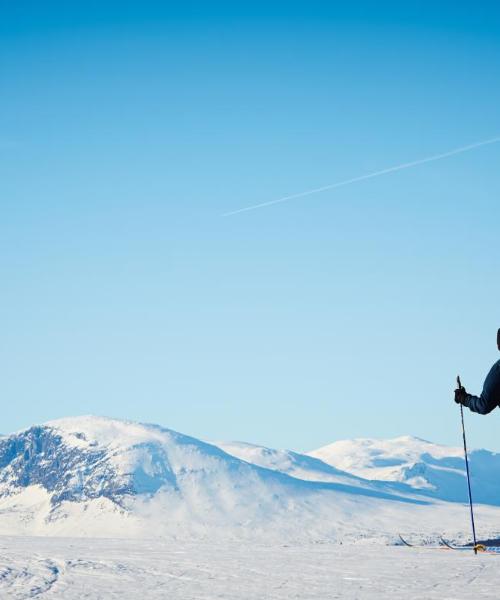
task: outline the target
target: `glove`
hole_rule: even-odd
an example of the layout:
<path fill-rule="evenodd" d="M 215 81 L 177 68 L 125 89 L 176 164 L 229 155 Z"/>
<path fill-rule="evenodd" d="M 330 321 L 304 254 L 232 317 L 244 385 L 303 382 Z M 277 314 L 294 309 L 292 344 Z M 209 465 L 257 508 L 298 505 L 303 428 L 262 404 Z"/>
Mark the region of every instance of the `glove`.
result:
<path fill-rule="evenodd" d="M 460 404 L 465 405 L 467 397 L 467 393 L 465 388 L 463 387 L 462 387 L 455 390 L 455 397 L 454 399 L 457 404 Z"/>

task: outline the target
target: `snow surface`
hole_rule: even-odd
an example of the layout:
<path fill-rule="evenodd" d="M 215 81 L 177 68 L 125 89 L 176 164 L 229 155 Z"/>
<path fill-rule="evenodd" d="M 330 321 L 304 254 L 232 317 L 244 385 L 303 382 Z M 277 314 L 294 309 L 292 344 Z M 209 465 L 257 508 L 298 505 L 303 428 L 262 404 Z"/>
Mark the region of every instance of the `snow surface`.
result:
<path fill-rule="evenodd" d="M 164 542 L 157 540 L 122 540 L 0 537 L 0 598 L 7 599 L 49 598 L 98 600 L 107 599 L 134 600 L 138 598 L 188 600 L 287 600 L 291 598 L 310 600 L 340 599 L 345 600 L 399 600 L 406 598 L 413 600 L 498 600 L 500 585 L 500 557 L 444 550 L 414 549 L 363 544 L 343 545 L 321 544 L 292 545 L 256 544 L 228 542 Z"/>

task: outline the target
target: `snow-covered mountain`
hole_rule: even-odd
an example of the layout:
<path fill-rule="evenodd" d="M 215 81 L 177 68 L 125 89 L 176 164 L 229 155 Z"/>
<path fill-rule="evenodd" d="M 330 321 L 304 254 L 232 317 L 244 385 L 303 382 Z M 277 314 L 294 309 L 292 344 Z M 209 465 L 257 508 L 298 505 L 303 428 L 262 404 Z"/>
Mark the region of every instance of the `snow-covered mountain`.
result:
<path fill-rule="evenodd" d="M 269 448 L 244 442 L 214 442 L 214 444 L 229 454 L 242 460 L 258 466 L 280 472 L 301 480 L 321 482 L 334 482 L 365 487 L 370 486 L 366 479 L 339 469 L 317 458 L 289 450 Z"/>
<path fill-rule="evenodd" d="M 422 494 L 454 502 L 467 502 L 467 496 L 465 464 L 462 448 L 454 448 L 436 444 L 411 436 L 404 436 L 389 440 L 359 439 L 338 441 L 307 454 L 334 467 L 369 480 L 388 481 L 406 483 Z M 486 450 L 472 450 L 470 454 L 471 475 L 475 502 L 500 506 L 500 455 Z"/>
<path fill-rule="evenodd" d="M 42 426 L 37 426 L 0 440 L 0 493 L 3 509 L 11 518 L 2 520 L 0 527 L 13 520 L 15 532 L 20 526 L 33 533 L 48 529 L 56 533 L 72 530 L 75 522 L 82 532 L 115 534 L 125 525 L 129 532 L 153 533 L 162 532 L 181 534 L 186 528 L 191 533 L 202 533 L 207 527 L 234 527 L 252 517 L 258 521 L 261 514 L 272 515 L 281 503 L 288 503 L 294 495 L 287 476 L 261 469 L 230 456 L 215 446 L 161 427 L 95 417 L 81 417 L 50 422 Z"/>
<path fill-rule="evenodd" d="M 463 507 L 423 497 L 405 483 L 367 480 L 327 464 L 319 459 L 288 451 L 280 451 L 243 444 L 212 444 L 157 426 L 90 416 L 53 421 L 0 439 L 0 533 L 11 534 L 129 537 L 165 536 L 178 538 L 259 537 L 268 540 L 332 540 L 371 537 L 393 538 L 399 531 L 416 531 L 416 522 L 420 533 L 447 532 L 457 537 L 466 525 Z M 477 512 L 488 531 L 494 531 L 500 519 L 500 509 L 484 507 Z"/>

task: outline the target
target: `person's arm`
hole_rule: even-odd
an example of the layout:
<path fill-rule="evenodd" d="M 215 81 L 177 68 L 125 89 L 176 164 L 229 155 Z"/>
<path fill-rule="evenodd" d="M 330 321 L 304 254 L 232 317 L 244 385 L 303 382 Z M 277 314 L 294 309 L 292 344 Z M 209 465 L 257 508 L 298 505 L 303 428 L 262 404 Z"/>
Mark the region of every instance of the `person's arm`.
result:
<path fill-rule="evenodd" d="M 484 390 L 480 397 L 469 394 L 466 394 L 464 399 L 462 403 L 472 411 L 484 415 L 489 414 L 497 405 L 496 398 L 490 394 L 488 394 L 486 390 Z"/>
<path fill-rule="evenodd" d="M 484 415 L 490 413 L 494 408 L 500 404 L 500 361 L 499 361 L 493 365 L 493 366 L 486 378 L 482 393 L 479 397 L 466 393 L 464 389 L 464 394 L 462 400 L 463 405 L 468 407 L 472 411 Z"/>

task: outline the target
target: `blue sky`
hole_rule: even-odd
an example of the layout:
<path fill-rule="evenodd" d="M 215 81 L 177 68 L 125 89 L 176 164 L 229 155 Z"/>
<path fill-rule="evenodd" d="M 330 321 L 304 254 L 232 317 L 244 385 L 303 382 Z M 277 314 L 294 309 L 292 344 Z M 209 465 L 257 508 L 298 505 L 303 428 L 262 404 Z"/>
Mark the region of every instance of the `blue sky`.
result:
<path fill-rule="evenodd" d="M 349 3 L 210 3 L 1 3 L 0 44 L 0 259 L 2 332 L 0 393 L 5 402 L 0 430 L 6 432 L 60 416 L 93 413 L 154 422 L 207 439 L 240 439 L 307 450 L 344 437 L 389 437 L 408 433 L 443 443 L 459 444 L 459 416 L 451 397 L 457 372 L 471 392 L 479 392 L 484 376 L 498 356 L 494 341 L 500 322 L 499 229 L 500 143 L 456 156 L 255 211 L 222 218 L 225 212 L 361 175 L 500 135 L 500 10 L 492 3 Z M 500 450 L 498 414 L 468 418 L 470 444 Z"/>

